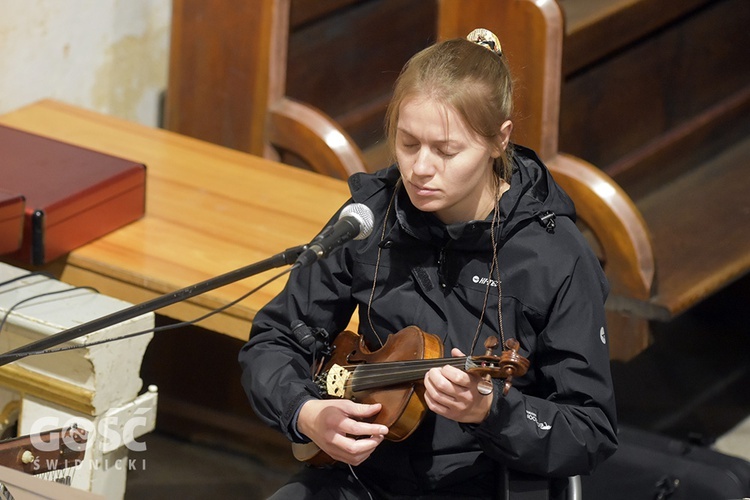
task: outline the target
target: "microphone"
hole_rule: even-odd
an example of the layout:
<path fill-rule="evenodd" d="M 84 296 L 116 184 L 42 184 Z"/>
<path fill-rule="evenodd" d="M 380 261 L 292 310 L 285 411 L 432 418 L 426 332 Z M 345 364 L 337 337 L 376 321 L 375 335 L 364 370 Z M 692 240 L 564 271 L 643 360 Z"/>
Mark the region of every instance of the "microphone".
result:
<path fill-rule="evenodd" d="M 302 266 L 306 266 L 328 255 L 331 250 L 353 239 L 360 240 L 369 236 L 372 232 L 374 224 L 374 217 L 372 212 L 366 205 L 357 203 L 348 205 L 342 210 L 338 220 L 334 225 L 327 228 L 307 246 L 295 261 Z"/>
<path fill-rule="evenodd" d="M 303 348 L 308 349 L 312 346 L 316 339 L 313 333 L 312 329 L 303 322 L 299 320 L 296 320 L 291 323 L 292 332 L 294 336 L 298 342 Z"/>
<path fill-rule="evenodd" d="M 326 330 L 322 328 L 312 328 L 308 326 L 302 320 L 296 320 L 291 323 L 292 333 L 299 344 L 310 353 L 311 349 L 326 354 L 330 352 L 328 341 L 330 336 Z"/>

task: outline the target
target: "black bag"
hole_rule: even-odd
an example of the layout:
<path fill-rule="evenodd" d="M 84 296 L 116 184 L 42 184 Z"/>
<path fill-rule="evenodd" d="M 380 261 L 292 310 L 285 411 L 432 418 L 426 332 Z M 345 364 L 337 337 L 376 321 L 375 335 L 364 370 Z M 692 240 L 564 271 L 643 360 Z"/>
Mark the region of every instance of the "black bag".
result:
<path fill-rule="evenodd" d="M 730 456 L 700 445 L 621 425 L 619 433 L 619 447 L 615 454 L 597 468 L 592 475 L 582 477 L 583 499 L 630 500 L 726 500 L 750 497 L 750 462 L 741 458 Z"/>

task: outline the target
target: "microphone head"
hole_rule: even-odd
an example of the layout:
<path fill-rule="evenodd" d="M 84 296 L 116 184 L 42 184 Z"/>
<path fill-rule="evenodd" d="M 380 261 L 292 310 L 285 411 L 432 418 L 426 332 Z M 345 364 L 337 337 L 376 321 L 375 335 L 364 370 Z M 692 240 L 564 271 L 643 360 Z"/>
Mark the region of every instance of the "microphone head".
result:
<path fill-rule="evenodd" d="M 354 217 L 359 223 L 359 234 L 353 238 L 356 240 L 366 239 L 372 232 L 374 227 L 374 216 L 370 208 L 363 204 L 359 203 L 354 203 L 344 207 L 339 217 L 339 220 L 344 217 Z"/>

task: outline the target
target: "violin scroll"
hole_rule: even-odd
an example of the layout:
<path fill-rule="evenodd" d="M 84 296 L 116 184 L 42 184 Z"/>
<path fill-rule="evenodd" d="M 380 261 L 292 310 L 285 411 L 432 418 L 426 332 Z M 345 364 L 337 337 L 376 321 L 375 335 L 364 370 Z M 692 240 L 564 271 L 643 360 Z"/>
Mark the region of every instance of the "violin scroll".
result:
<path fill-rule="evenodd" d="M 503 395 L 507 395 L 512 383 L 513 377 L 523 376 L 529 368 L 529 361 L 518 353 L 520 345 L 516 339 L 508 339 L 500 356 L 493 354 L 499 343 L 496 337 L 489 337 L 485 342 L 485 355 L 471 357 L 472 366 L 466 370 L 480 374 L 482 378 L 479 383 L 477 389 L 482 395 L 489 395 L 492 391 L 492 385 L 491 378 L 500 378 L 505 379 Z"/>
<path fill-rule="evenodd" d="M 493 390 L 492 376 L 491 373 L 485 372 L 478 384 L 477 389 L 480 394 L 484 396 L 490 395 Z M 487 338 L 484 345 L 486 350 L 485 357 L 495 357 L 493 353 L 499 343 L 497 338 L 493 336 Z"/>
<path fill-rule="evenodd" d="M 505 381 L 503 391 L 504 397 L 508 393 L 512 384 L 512 378 L 515 376 L 523 376 L 527 371 L 530 364 L 528 359 L 517 353 L 520 346 L 517 340 L 510 338 L 505 343 L 506 349 L 503 350 L 500 360 L 501 369 L 505 374 Z"/>

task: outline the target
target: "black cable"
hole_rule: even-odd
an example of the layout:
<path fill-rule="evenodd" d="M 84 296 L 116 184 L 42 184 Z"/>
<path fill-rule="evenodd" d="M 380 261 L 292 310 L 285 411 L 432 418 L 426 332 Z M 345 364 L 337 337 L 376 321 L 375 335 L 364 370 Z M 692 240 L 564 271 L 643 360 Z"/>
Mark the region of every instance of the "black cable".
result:
<path fill-rule="evenodd" d="M 30 277 L 38 275 L 46 277 L 50 279 L 56 279 L 50 274 L 45 272 L 37 271 L 33 271 L 10 279 L 0 283 L 0 288 L 17 281 Z M 29 285 L 37 284 L 35 283 L 30 283 Z"/>
<path fill-rule="evenodd" d="M 98 293 L 98 292 L 95 288 L 86 286 L 77 287 L 38 294 L 21 300 L 12 305 L 6 312 L 0 322 L 0 334 L 9 316 L 14 309 L 23 304 L 39 298 L 58 294 L 74 292 L 80 290 L 89 290 Z"/>

